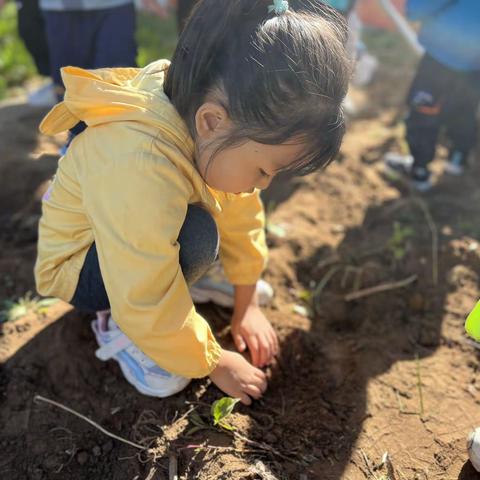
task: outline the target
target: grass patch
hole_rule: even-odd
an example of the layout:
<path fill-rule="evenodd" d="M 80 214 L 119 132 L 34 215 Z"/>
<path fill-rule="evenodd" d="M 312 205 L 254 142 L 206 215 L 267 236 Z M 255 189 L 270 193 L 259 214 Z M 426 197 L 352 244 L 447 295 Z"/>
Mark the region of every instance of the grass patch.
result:
<path fill-rule="evenodd" d="M 171 16 L 166 19 L 160 19 L 157 17 L 143 13 L 137 15 L 137 30 L 136 35 L 138 47 L 137 64 L 142 67 L 158 59 L 171 58 L 177 43 L 177 33 L 175 17 Z"/>
<path fill-rule="evenodd" d="M 17 28 L 17 18 L 16 8 L 13 3 L 8 3 L 0 13 L 0 99 L 6 96 L 8 88 L 20 85 L 35 74 L 36 70 L 33 62 L 31 58 L 18 35 Z"/>

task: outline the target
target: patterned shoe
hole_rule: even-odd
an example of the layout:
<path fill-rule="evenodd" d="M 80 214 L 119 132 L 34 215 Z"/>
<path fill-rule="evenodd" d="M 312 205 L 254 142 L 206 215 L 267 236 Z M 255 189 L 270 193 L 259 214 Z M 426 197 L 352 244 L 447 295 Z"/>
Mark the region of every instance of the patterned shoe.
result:
<path fill-rule="evenodd" d="M 93 321 L 91 325 L 100 348 L 94 353 L 100 360 L 106 361 L 112 358 L 118 362 L 123 373 L 128 382 L 132 385 L 142 394 L 157 397 L 167 397 L 179 392 L 187 386 L 191 379 L 172 374 L 162 369 L 136 347 L 132 342 L 120 329 L 110 315 L 109 311 L 97 312 L 97 319 Z"/>
<path fill-rule="evenodd" d="M 215 261 L 212 265 L 207 273 L 198 281 L 190 287 L 190 293 L 194 303 L 205 303 L 212 302 L 223 307 L 231 308 L 234 304 L 234 289 L 233 285 L 229 283 L 225 276 L 224 270 L 219 261 Z M 271 302 L 274 294 L 273 288 L 265 280 L 259 280 L 256 288 L 259 304 L 264 307 Z"/>
<path fill-rule="evenodd" d="M 448 161 L 445 166 L 445 172 L 451 175 L 456 176 L 460 176 L 464 174 L 467 161 L 466 157 L 461 151 L 456 150 L 451 153 Z"/>
<path fill-rule="evenodd" d="M 426 168 L 413 165 L 414 161 L 413 157 L 410 155 L 403 155 L 394 152 L 390 152 L 385 155 L 384 160 L 385 169 L 389 176 L 396 180 L 399 179 L 399 176 L 404 177 L 414 189 L 421 193 L 425 193 L 431 189 L 433 185 L 430 179 L 430 171 Z"/>

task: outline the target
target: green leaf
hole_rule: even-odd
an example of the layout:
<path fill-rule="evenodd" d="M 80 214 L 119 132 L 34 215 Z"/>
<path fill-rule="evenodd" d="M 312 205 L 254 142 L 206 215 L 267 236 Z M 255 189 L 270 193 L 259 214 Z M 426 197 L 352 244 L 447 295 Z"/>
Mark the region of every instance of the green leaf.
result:
<path fill-rule="evenodd" d="M 222 423 L 232 412 L 235 406 L 240 400 L 239 398 L 223 397 L 213 403 L 211 409 L 211 413 L 213 420 L 214 425 L 218 425 Z"/>

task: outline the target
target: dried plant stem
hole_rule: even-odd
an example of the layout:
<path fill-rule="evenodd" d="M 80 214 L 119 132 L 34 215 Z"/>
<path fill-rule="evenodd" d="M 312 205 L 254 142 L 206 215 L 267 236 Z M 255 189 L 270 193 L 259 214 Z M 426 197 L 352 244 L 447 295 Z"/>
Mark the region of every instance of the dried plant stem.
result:
<path fill-rule="evenodd" d="M 348 302 L 372 295 L 383 292 L 396 289 L 402 288 L 412 283 L 417 279 L 417 275 L 413 275 L 401 281 L 393 282 L 389 282 L 347 294 L 343 299 Z"/>
<path fill-rule="evenodd" d="M 81 414 L 70 408 L 58 402 L 51 400 L 37 394 L 34 398 L 35 403 L 39 401 L 53 405 L 78 417 L 85 421 L 106 435 L 117 440 L 141 450 L 147 450 L 147 448 L 143 446 L 118 436 L 108 431 L 95 422 Z"/>
<path fill-rule="evenodd" d="M 421 199 L 417 197 L 416 202 L 417 204 L 422 211 L 432 236 L 432 280 L 434 285 L 438 285 L 438 255 L 439 249 L 438 230 L 430 211 L 426 203 Z"/>

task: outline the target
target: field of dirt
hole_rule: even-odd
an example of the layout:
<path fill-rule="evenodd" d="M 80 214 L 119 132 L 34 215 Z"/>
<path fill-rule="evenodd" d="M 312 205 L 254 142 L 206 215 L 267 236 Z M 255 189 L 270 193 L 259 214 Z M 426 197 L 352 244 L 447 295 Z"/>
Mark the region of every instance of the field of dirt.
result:
<path fill-rule="evenodd" d="M 340 159 L 325 172 L 299 179 L 281 179 L 264 195 L 269 214 L 270 263 L 265 277 L 277 290 L 273 305 L 266 310 L 281 339 L 281 354 L 272 370 L 268 393 L 250 408 L 238 407 L 229 422 L 236 428 L 235 434 L 207 429 L 192 433 L 192 411 L 207 420 L 210 404 L 222 394 L 206 380 L 194 381 L 184 392 L 165 400 L 144 397 L 128 386 L 115 362 L 101 363 L 94 355 L 96 344 L 87 317 L 61 303 L 0 325 L 0 478 L 11 480 L 79 479 L 154 480 L 169 479 L 169 464 L 178 461 L 179 479 L 406 480 L 472 480 L 480 477 L 467 460 L 465 438 L 472 428 L 480 425 L 480 356 L 463 332 L 464 319 L 480 295 L 480 154 L 467 175 L 457 178 L 442 176 L 445 149 L 440 147 L 435 165 L 436 187 L 428 194 L 420 198 L 384 175 L 381 158 L 388 149 L 403 149 L 401 104 L 412 73 L 411 68 L 382 71 L 368 91 L 352 93 L 362 113 L 351 120 Z M 15 299 L 34 289 L 32 270 L 34 261 L 41 195 L 56 167 L 58 146 L 63 138 L 49 139 L 37 134 L 37 126 L 44 112 L 16 101 L 0 105 L 0 300 Z M 224 345 L 231 345 L 228 327 L 229 312 L 213 306 L 200 307 Z M 38 394 L 75 410 L 120 437 L 153 449 L 148 452 L 114 439 L 73 414 L 33 399 Z M 379 286 L 392 289 L 381 292 L 366 289 Z"/>

